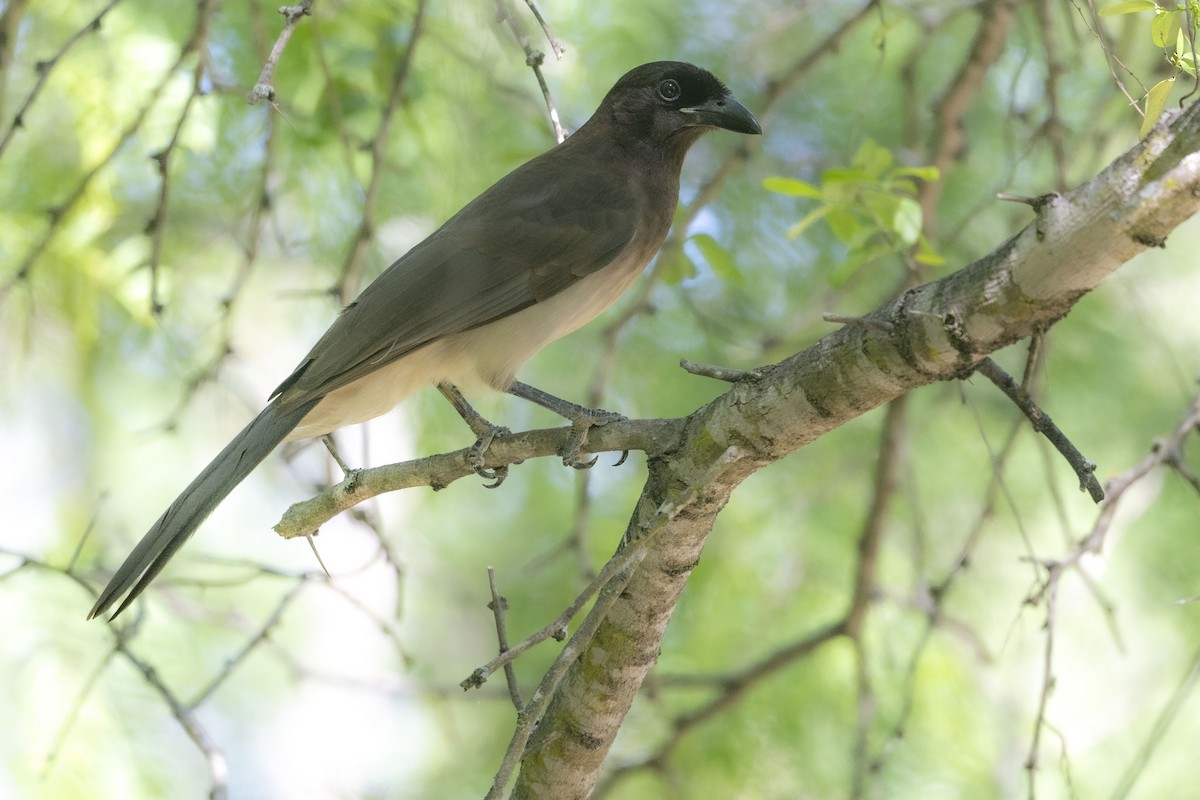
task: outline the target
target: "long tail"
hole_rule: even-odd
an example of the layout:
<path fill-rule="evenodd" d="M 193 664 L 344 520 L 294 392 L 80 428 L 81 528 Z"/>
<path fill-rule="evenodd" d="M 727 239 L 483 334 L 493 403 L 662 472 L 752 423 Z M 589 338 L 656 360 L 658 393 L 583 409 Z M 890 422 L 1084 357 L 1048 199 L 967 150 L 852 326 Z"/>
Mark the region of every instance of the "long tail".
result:
<path fill-rule="evenodd" d="M 132 603 L 217 506 L 295 427 L 321 398 L 317 398 L 283 414 L 273 402 L 241 431 L 186 488 L 142 538 L 109 582 L 88 614 L 88 620 L 102 615 L 127 589 L 129 593 L 113 615 L 113 619 Z"/>

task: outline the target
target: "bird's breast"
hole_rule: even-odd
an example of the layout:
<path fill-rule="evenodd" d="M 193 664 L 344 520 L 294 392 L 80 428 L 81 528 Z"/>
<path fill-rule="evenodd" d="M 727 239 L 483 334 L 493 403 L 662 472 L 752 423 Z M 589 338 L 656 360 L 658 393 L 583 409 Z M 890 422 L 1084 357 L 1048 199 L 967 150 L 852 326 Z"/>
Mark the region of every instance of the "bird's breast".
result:
<path fill-rule="evenodd" d="M 545 346 L 590 322 L 614 304 L 640 274 L 656 250 L 631 244 L 624 253 L 606 267 L 580 279 L 561 291 L 520 311 L 485 325 L 448 337 L 448 343 L 474 365 L 477 378 L 498 390 L 508 389 L 521 365 Z"/>

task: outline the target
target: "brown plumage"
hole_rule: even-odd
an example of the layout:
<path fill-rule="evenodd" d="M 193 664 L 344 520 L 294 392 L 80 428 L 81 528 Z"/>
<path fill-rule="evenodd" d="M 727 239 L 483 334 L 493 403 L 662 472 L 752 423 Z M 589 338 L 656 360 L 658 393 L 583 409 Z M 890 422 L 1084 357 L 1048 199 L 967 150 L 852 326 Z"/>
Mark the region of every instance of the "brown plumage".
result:
<path fill-rule="evenodd" d="M 655 62 L 634 69 L 619 80 L 587 123 L 561 144 L 508 174 L 394 263 L 349 304 L 294 371 L 273 393 L 271 403 L 192 482 L 152 527 L 115 574 L 88 615 L 99 616 L 128 590 L 114 617 L 131 603 L 208 515 L 280 441 L 318 435 L 383 414 L 420 386 L 446 382 L 508 390 L 520 365 L 548 343 L 580 327 L 610 306 L 641 272 L 665 240 L 677 204 L 680 172 L 687 150 L 706 130 L 721 128 L 744 133 L 760 133 L 756 120 L 710 72 L 682 62 Z"/>

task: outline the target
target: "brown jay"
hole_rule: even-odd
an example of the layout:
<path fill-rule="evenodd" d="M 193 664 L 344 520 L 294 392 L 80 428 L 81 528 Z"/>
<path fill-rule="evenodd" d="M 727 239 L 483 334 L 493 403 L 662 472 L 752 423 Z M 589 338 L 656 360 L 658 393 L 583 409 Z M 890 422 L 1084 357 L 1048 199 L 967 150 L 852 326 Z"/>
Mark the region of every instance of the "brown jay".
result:
<path fill-rule="evenodd" d="M 654 62 L 628 71 L 605 96 L 595 114 L 567 140 L 506 175 L 389 267 L 352 301 L 271 397 L 269 405 L 217 455 L 157 520 L 110 580 L 88 615 L 100 616 L 127 592 L 114 617 L 134 600 L 228 493 L 283 440 L 317 436 L 382 415 L 422 385 L 435 384 L 452 400 L 480 438 L 473 453 L 481 470 L 481 455 L 496 430 L 473 412 L 454 386 L 482 384 L 532 400 L 572 420 L 580 430 L 621 417 L 565 402 L 514 380 L 517 369 L 540 348 L 584 325 L 610 306 L 640 274 L 664 242 L 677 204 L 681 167 L 688 150 L 706 130 L 717 128 L 748 134 L 762 133 L 756 120 L 709 71 L 683 62 Z M 574 464 L 579 448 L 563 457 Z"/>

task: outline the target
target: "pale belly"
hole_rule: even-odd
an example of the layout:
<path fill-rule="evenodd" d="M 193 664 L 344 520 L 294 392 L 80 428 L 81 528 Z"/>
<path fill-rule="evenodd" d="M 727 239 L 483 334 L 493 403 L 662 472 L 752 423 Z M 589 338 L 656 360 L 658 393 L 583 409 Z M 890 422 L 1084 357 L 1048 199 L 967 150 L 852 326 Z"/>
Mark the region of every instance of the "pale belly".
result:
<path fill-rule="evenodd" d="M 642 267 L 617 263 L 585 278 L 544 301 L 489 324 L 436 340 L 325 396 L 287 437 L 287 441 L 317 436 L 382 415 L 422 386 L 448 381 L 469 391 L 484 385 L 503 392 L 510 386 L 519 367 L 541 348 L 583 326 L 611 306 L 638 276 Z"/>

